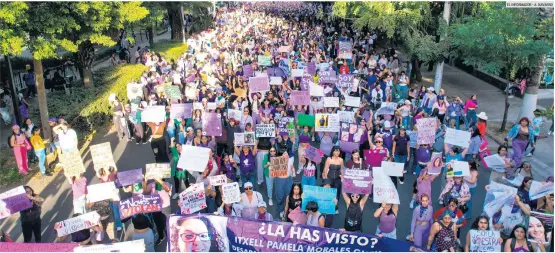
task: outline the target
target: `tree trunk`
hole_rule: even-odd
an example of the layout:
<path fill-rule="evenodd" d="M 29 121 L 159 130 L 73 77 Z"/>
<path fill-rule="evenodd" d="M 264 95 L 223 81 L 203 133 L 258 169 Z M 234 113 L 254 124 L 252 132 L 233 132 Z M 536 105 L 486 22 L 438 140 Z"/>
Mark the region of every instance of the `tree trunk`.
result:
<path fill-rule="evenodd" d="M 509 101 L 509 94 L 507 90 L 505 90 L 504 93 L 504 104 L 505 102 L 503 118 L 502 123 L 500 128 L 500 132 L 506 131 L 505 130 L 507 121 L 508 111 L 510 106 Z M 506 78 L 506 80 L 510 80 L 510 71 L 507 71 Z M 509 65 L 507 69 L 512 69 L 512 65 Z M 508 85 L 507 83 L 506 85 Z"/>
<path fill-rule="evenodd" d="M 531 80 L 527 84 L 523 98 L 522 106 L 517 120 L 523 117 L 527 117 L 532 120 L 533 116 L 533 111 L 536 110 L 538 94 L 541 77 L 545 62 L 542 57 L 538 62 L 531 67 Z"/>
<path fill-rule="evenodd" d="M 167 9 L 171 30 L 171 39 L 173 40 L 177 40 L 182 41 L 184 37 L 183 30 L 183 22 L 182 24 L 180 15 L 182 15 L 180 6 L 180 2 L 170 2 Z"/>
<path fill-rule="evenodd" d="M 418 58 L 418 57 L 415 56 L 412 61 L 412 65 L 411 78 L 410 76 L 411 82 L 414 81 L 418 82 L 422 81 L 422 76 L 420 66 L 420 62 Z"/>
<path fill-rule="evenodd" d="M 83 74 L 83 82 L 85 87 L 90 88 L 94 87 L 93 77 L 92 73 L 92 69 L 95 55 L 93 44 L 89 39 L 79 44 L 78 52 L 78 56 L 79 64 L 82 68 Z"/>
<path fill-rule="evenodd" d="M 6 80 L 9 84 L 10 93 L 12 94 L 12 105 L 14 108 L 14 114 L 17 124 L 18 124 L 22 125 L 22 121 L 19 108 L 19 99 L 17 99 L 17 94 L 14 82 L 13 81 L 13 71 L 10 58 L 7 54 L 4 54 L 5 58 L 8 65 L 8 73 L 9 77 Z"/>
<path fill-rule="evenodd" d="M 36 85 L 38 97 L 38 102 L 40 114 L 41 122 L 43 137 L 47 140 L 51 138 L 51 132 L 49 124 L 49 115 L 47 107 L 46 93 L 44 81 L 42 62 L 41 60 L 33 59 L 33 65 L 35 73 L 36 79 Z"/>
<path fill-rule="evenodd" d="M 156 31 L 156 25 L 153 21 L 149 29 L 148 30 L 148 36 L 149 44 L 151 48 L 154 46 L 154 38 Z"/>

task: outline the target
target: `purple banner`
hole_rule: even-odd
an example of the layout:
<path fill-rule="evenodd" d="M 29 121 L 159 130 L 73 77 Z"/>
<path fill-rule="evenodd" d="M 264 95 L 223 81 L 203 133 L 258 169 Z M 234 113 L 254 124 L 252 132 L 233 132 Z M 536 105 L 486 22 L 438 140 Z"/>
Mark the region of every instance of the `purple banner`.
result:
<path fill-rule="evenodd" d="M 222 135 L 222 131 L 221 116 L 219 113 L 206 113 L 203 118 L 203 135 L 212 136 L 220 136 Z"/>
<path fill-rule="evenodd" d="M 185 81 L 187 83 L 192 82 L 196 80 L 196 74 L 192 75 L 186 78 Z"/>
<path fill-rule="evenodd" d="M 0 245 L 0 252 L 74 252 L 74 249 L 79 246 L 77 243 L 26 243 L 6 242 L 2 242 Z"/>
<path fill-rule="evenodd" d="M 359 150 L 360 144 L 360 143 L 351 142 L 345 141 L 340 141 L 340 147 L 341 151 L 350 153 L 354 150 Z"/>
<path fill-rule="evenodd" d="M 344 192 L 348 193 L 363 194 L 370 194 L 372 191 L 372 183 L 371 185 L 372 177 L 372 170 L 346 169 L 344 173 L 343 180 L 342 188 Z"/>
<path fill-rule="evenodd" d="M 116 186 L 119 186 L 118 187 L 131 185 L 137 183 L 139 183 L 143 181 L 143 172 L 142 174 L 143 168 L 139 168 L 137 169 L 125 171 L 120 171 L 117 173 L 117 177 Z"/>
<path fill-rule="evenodd" d="M 31 201 L 27 197 L 26 193 L 23 186 L 18 187 L 0 194 L 0 200 L 3 204 L 0 208 L 0 220 L 7 217 L 20 211 L 28 209 L 32 207 Z"/>
<path fill-rule="evenodd" d="M 343 122 L 341 123 L 340 134 L 340 141 L 361 143 L 362 142 L 365 131 L 365 127 L 364 126 L 351 123 L 347 123 Z"/>
<path fill-rule="evenodd" d="M 385 149 L 375 149 L 373 150 L 364 150 L 363 152 L 366 163 L 372 167 L 372 168 L 377 167 L 381 167 L 381 164 L 383 160 L 387 157 L 387 150 Z"/>
<path fill-rule="evenodd" d="M 248 64 L 249 65 L 243 65 L 243 76 L 246 77 L 252 77 L 253 75 L 253 70 L 252 65 Z"/>
<path fill-rule="evenodd" d="M 230 217 L 202 214 L 194 214 L 182 216 L 172 215 L 168 220 L 168 252 L 301 252 L 419 252 L 424 250 L 403 240 L 398 240 L 367 234 L 351 232 L 344 232 L 334 229 L 281 222 L 272 222 L 234 217 Z M 200 243 L 183 243 L 179 235 L 186 231 L 201 231 L 210 231 L 211 235 L 208 241 Z"/>
<path fill-rule="evenodd" d="M 329 70 L 331 71 L 320 71 L 319 74 L 319 80 L 318 78 L 319 83 L 330 83 L 334 84 L 337 82 L 337 78 L 336 73 L 334 70 Z"/>
<path fill-rule="evenodd" d="M 130 217 L 136 214 L 143 213 L 160 212 L 162 209 L 162 201 L 160 195 L 156 194 L 148 195 L 144 195 L 136 195 L 130 198 L 123 200 L 119 202 L 120 217 L 123 219 Z"/>
<path fill-rule="evenodd" d="M 192 116 L 192 107 L 193 107 L 192 103 L 187 103 L 183 104 L 172 104 L 170 108 L 170 118 L 172 119 L 181 118 L 179 119 L 191 118 Z"/>
<path fill-rule="evenodd" d="M 253 77 L 249 78 L 249 89 L 250 93 L 259 92 L 265 92 L 270 90 L 270 87 L 268 77 L 264 76 L 260 76 L 262 77 Z"/>
<path fill-rule="evenodd" d="M 305 157 L 310 160 L 316 163 L 321 163 L 323 156 L 324 155 L 322 151 L 310 145 L 308 145 L 305 149 Z"/>
<path fill-rule="evenodd" d="M 317 74 L 316 73 L 316 63 L 314 62 L 310 62 L 309 64 L 308 62 L 307 68 L 307 72 L 311 75 Z"/>
<path fill-rule="evenodd" d="M 300 105 L 310 105 L 310 95 L 308 91 L 291 91 L 291 97 L 290 95 L 291 103 L 291 104 L 295 106 Z"/>

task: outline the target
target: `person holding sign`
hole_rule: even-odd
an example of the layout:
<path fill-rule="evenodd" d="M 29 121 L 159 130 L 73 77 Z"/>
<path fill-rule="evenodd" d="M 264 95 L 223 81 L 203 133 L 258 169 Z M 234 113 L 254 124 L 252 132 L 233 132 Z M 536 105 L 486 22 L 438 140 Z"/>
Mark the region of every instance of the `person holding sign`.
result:
<path fill-rule="evenodd" d="M 41 207 L 44 201 L 45 200 L 36 194 L 32 188 L 28 186 L 24 186 L 26 196 L 32 203 L 31 208 L 24 210 L 20 211 L 20 220 L 22 228 L 22 231 L 25 243 L 30 243 L 34 235 L 35 239 L 35 243 L 41 243 Z"/>
<path fill-rule="evenodd" d="M 489 224 L 490 224 L 489 219 L 486 215 L 483 215 L 479 217 L 472 223 L 471 230 L 468 231 L 466 236 L 465 251 L 466 252 L 471 252 L 470 248 L 474 248 L 474 246 L 475 242 L 472 241 L 470 235 L 472 230 L 477 231 L 491 231 Z M 502 244 L 503 240 L 500 236 L 497 239 L 499 244 Z M 480 239 L 477 243 L 479 246 L 480 244 Z M 494 242 L 490 242 L 491 244 L 495 244 Z M 499 248 L 501 247 L 500 245 Z"/>
<path fill-rule="evenodd" d="M 273 202 L 272 198 L 273 196 L 273 192 L 274 178 L 270 177 L 270 171 L 271 161 L 272 157 L 277 157 L 277 153 L 276 149 L 274 147 L 270 148 L 269 153 L 264 157 L 263 164 L 264 171 L 263 171 L 266 182 L 266 187 L 268 199 L 268 204 L 273 207 Z"/>
<path fill-rule="evenodd" d="M 234 141 L 235 153 L 239 156 L 240 162 L 239 164 L 240 168 L 240 174 L 242 182 L 250 182 L 254 185 L 256 178 L 255 157 L 257 153 L 257 149 L 258 141 L 256 141 L 253 149 L 249 146 L 242 146 L 241 150 L 236 146 Z"/>
<path fill-rule="evenodd" d="M 352 194 L 348 195 L 343 192 L 342 195 L 344 200 L 347 207 L 345 219 L 344 226 L 343 230 L 353 232 L 362 232 L 362 226 L 363 210 L 368 199 L 369 195 L 362 196 L 359 194 Z M 338 200 L 334 200 L 335 203 Z"/>
<path fill-rule="evenodd" d="M 167 208 L 170 204 L 170 198 L 169 194 L 171 193 L 171 189 L 169 184 L 162 179 L 154 179 L 154 182 L 149 183 L 143 191 L 145 195 L 155 194 L 159 194 L 161 198 L 162 202 L 162 208 Z M 158 239 L 155 244 L 158 245 L 166 238 L 166 215 L 162 212 L 153 212 L 152 215 L 154 222 L 156 225 L 157 231 L 159 235 Z"/>
<path fill-rule="evenodd" d="M 301 184 L 295 183 L 291 188 L 289 194 L 286 198 L 285 203 L 285 208 L 283 214 L 282 221 L 292 222 L 289 217 L 289 213 L 294 212 L 292 211 L 298 207 L 302 206 L 302 196 L 303 196 Z M 281 217 L 281 212 L 280 215 Z"/>
<path fill-rule="evenodd" d="M 519 224 L 514 227 L 509 239 L 505 242 L 504 251 L 505 252 L 546 252 L 545 246 L 542 244 L 532 243 L 526 239 L 527 231 L 526 226 Z"/>
<path fill-rule="evenodd" d="M 311 161 L 310 160 L 306 158 L 304 153 L 301 153 L 301 158 L 299 164 L 299 169 L 297 172 L 297 174 L 303 173 L 301 184 L 304 186 L 305 185 L 311 185 L 315 186 L 316 184 L 316 179 L 315 175 L 316 171 L 316 166 L 315 162 Z"/>
<path fill-rule="evenodd" d="M 177 167 L 177 166 L 182 150 L 182 144 L 176 143 L 174 138 L 172 138 L 171 141 L 170 149 L 172 156 L 171 171 L 171 175 L 174 181 L 175 192 L 171 199 L 177 199 L 179 196 L 182 181 L 186 189 L 189 187 L 188 176 L 188 172 L 182 169 Z"/>
<path fill-rule="evenodd" d="M 394 155 L 394 161 L 397 163 L 402 163 L 405 165 L 403 171 L 403 176 L 399 178 L 399 183 L 402 184 L 404 183 L 404 173 L 406 173 L 407 158 L 410 157 L 410 139 L 406 132 L 406 129 L 403 127 L 401 127 L 398 134 L 393 138 L 393 143 L 392 152 Z M 396 180 L 391 180 L 396 184 Z"/>
<path fill-rule="evenodd" d="M 241 217 L 245 218 L 254 219 L 256 214 L 258 210 L 258 203 L 264 200 L 262 196 L 259 192 L 255 191 L 254 190 L 252 182 L 247 182 L 245 183 L 244 184 L 244 191 L 241 195 L 241 204 L 243 207 L 241 214 Z"/>
<path fill-rule="evenodd" d="M 450 179 L 443 189 L 439 197 L 440 203 L 446 203 L 453 198 L 458 200 L 458 208 L 464 213 L 468 212 L 468 207 L 465 203 L 470 200 L 471 196 L 470 195 L 469 187 L 466 183 L 461 176 L 455 176 L 451 181 Z"/>
<path fill-rule="evenodd" d="M 398 204 L 387 204 L 384 199 L 381 204 L 381 207 L 376 210 L 374 214 L 374 218 L 379 218 L 379 224 L 376 230 L 376 235 L 381 238 L 381 237 L 385 237 L 393 239 L 397 239 L 395 224 L 396 226 L 396 219 L 398 212 Z"/>
<path fill-rule="evenodd" d="M 340 195 L 341 197 L 342 181 L 344 168 L 344 164 L 343 160 L 340 156 L 341 152 L 339 147 L 335 146 L 331 152 L 331 157 L 326 158 L 326 161 L 322 177 L 322 179 L 328 179 L 332 180 L 332 188 L 337 189 L 337 198 L 338 200 Z M 337 215 L 337 210 L 336 213 Z"/>

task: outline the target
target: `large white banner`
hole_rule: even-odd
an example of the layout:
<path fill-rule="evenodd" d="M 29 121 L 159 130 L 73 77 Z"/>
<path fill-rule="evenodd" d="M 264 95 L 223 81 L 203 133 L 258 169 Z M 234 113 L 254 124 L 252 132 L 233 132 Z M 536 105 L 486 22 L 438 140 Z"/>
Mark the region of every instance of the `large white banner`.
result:
<path fill-rule="evenodd" d="M 85 229 L 98 225 L 100 217 L 96 210 L 88 213 L 75 217 L 59 222 L 55 223 L 54 228 L 57 232 L 57 236 L 60 237 Z"/>
<path fill-rule="evenodd" d="M 187 145 L 183 145 L 181 154 L 178 163 L 177 167 L 190 171 L 202 172 L 205 170 L 209 160 L 210 148 L 198 147 Z"/>
<path fill-rule="evenodd" d="M 464 148 L 468 148 L 471 136 L 471 133 L 467 131 L 452 129 L 454 128 L 448 128 L 446 129 L 445 138 L 445 143 L 451 144 L 452 145 L 459 146 Z"/>

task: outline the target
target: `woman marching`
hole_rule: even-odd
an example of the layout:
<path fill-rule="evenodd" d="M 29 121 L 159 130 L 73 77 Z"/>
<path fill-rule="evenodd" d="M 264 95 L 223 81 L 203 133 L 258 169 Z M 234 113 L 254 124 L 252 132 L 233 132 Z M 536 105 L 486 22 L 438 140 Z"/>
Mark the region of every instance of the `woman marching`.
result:
<path fill-rule="evenodd" d="M 519 124 L 512 127 L 505 139 L 506 142 L 512 140 L 513 154 L 512 158 L 514 162 L 515 167 L 519 167 L 523 161 L 526 148 L 529 142 L 535 149 L 534 133 L 535 133 L 532 127 L 528 118 L 524 117 L 520 119 Z"/>
<path fill-rule="evenodd" d="M 393 239 L 397 239 L 396 230 L 396 220 L 398 212 L 398 204 L 388 204 L 383 200 L 381 206 L 381 207 L 376 210 L 374 214 L 374 218 L 379 218 L 379 224 L 376 230 L 376 235 L 379 237 L 385 237 Z"/>
<path fill-rule="evenodd" d="M 362 232 L 362 228 L 363 210 L 366 203 L 370 195 L 364 195 L 361 199 L 361 195 L 352 193 L 353 194 L 342 193 L 345 203 L 347 207 L 344 226 L 344 230 L 352 232 Z"/>
<path fill-rule="evenodd" d="M 428 237 L 433 220 L 433 207 L 429 205 L 429 197 L 426 193 L 420 196 L 420 205 L 415 208 L 413 212 L 411 224 L 411 232 L 408 239 L 414 242 L 415 245 L 421 247 L 425 244 Z"/>

